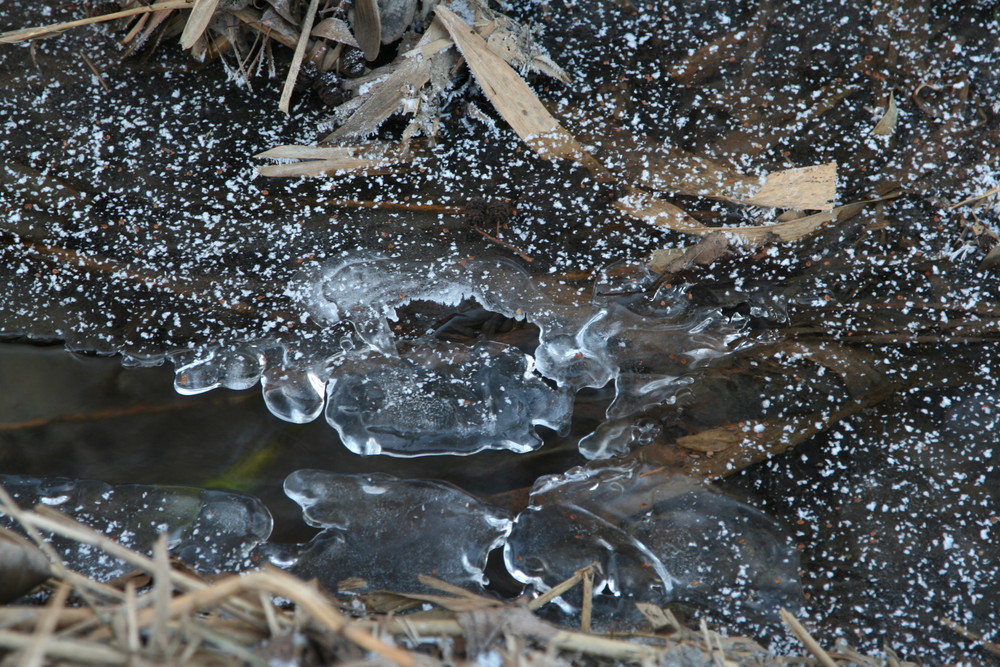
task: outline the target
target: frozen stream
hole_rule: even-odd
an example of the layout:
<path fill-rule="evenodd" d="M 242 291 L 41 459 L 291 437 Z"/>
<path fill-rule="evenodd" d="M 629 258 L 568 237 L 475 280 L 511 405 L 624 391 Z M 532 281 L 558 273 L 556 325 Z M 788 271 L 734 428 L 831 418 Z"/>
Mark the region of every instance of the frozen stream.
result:
<path fill-rule="evenodd" d="M 942 616 L 993 642 L 1000 642 L 1000 457 L 997 246 L 997 196 L 961 204 L 998 184 L 997 17 L 985 4 L 940 3 L 931 8 L 847 3 L 820 9 L 791 1 L 748 6 L 724 1 L 633 12 L 611 2 L 574 7 L 515 2 L 504 10 L 536 26 L 539 38 L 574 83 L 530 80 L 550 109 L 620 180 L 611 183 L 575 164 L 538 159 L 505 125 L 467 75 L 459 78 L 442 116 L 437 145 L 416 142 L 413 160 L 398 168 L 315 180 L 257 177 L 251 156 L 280 144 L 312 144 L 330 129 L 329 112 L 312 94 L 297 94 L 289 117 L 276 111 L 280 82 L 258 75 L 249 90 L 228 79 L 221 63 L 198 64 L 168 43 L 124 59 L 113 35 L 91 27 L 28 45 L 0 44 L 0 476 L 22 502 L 54 505 L 142 550 L 165 530 L 175 554 L 205 571 L 231 571 L 268 561 L 352 595 L 382 588 L 421 591 L 417 573 L 513 596 L 524 585 L 541 594 L 587 564 L 596 564 L 597 628 L 642 628 L 635 602 L 653 603 L 749 633 L 776 633 L 776 608 L 792 608 L 830 645 L 839 638 L 869 654 L 888 646 L 908 660 L 984 664 L 990 656 L 940 623 Z M 666 248 L 675 261 L 699 239 L 627 217 L 614 204 L 628 186 L 653 184 L 705 226 L 783 223 L 789 214 L 694 191 L 690 175 L 715 163 L 748 175 L 837 161 L 837 204 L 867 201 L 812 236 L 793 242 L 734 242 L 718 257 L 650 268 L 649 254 Z M 0 5 L 0 31 L 64 19 L 56 5 L 10 2 Z M 122 574 L 122 564 L 63 546 L 71 563 L 106 579 Z M 890 90 L 900 108 L 894 136 L 871 134 Z M 574 622 L 581 602 L 574 591 L 547 608 L 554 619 Z M 407 124 L 392 118 L 377 137 L 392 142 Z"/>

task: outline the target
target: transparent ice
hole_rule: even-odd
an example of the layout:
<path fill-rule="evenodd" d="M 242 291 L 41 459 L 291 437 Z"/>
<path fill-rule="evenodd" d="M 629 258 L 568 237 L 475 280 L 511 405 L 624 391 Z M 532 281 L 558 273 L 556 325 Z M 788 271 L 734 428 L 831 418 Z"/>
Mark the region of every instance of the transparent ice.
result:
<path fill-rule="evenodd" d="M 499 344 L 483 343 L 472 346 L 439 344 L 418 347 L 402 358 L 374 352 L 353 356 L 337 366 L 328 384 L 327 421 L 337 429 L 346 448 L 360 454 L 388 453 L 399 456 L 438 454 L 468 454 L 490 448 L 524 452 L 541 446 L 542 441 L 531 426 L 541 424 L 557 430 L 567 425 L 573 408 L 569 392 L 553 390 L 531 371 L 530 358 L 517 350 Z"/>
<path fill-rule="evenodd" d="M 508 569 L 518 579 L 543 593 L 587 565 L 596 565 L 597 610 L 609 615 L 634 613 L 634 601 L 662 604 L 679 601 L 726 615 L 766 621 L 775 618 L 779 607 L 796 608 L 802 603 L 798 572 L 798 558 L 780 525 L 759 510 L 681 475 L 635 463 L 623 466 L 571 470 L 565 474 L 540 478 L 533 488 L 529 507 L 518 515 L 504 553 Z M 579 612 L 581 600 L 578 590 L 563 595 L 558 602 L 566 613 Z"/>
<path fill-rule="evenodd" d="M 315 577 L 330 590 L 390 590 L 400 592 L 428 590 L 417 580 L 420 574 L 430 575 L 457 585 L 472 587 L 485 583 L 483 572 L 488 553 L 501 545 L 510 531 L 511 519 L 507 513 L 447 483 L 427 480 L 403 480 L 384 474 L 340 474 L 318 470 L 301 470 L 289 475 L 284 484 L 286 494 L 302 507 L 304 520 L 310 525 L 322 529 L 309 543 L 302 545 L 265 545 L 261 550 L 273 563 L 307 579 Z"/>
<path fill-rule="evenodd" d="M 619 390 L 607 416 L 624 422 L 580 444 L 582 452 L 590 458 L 603 458 L 622 452 L 639 437 L 628 418 L 646 406 L 669 401 L 697 364 L 722 355 L 732 332 L 715 312 L 673 312 L 675 298 L 656 293 L 664 308 L 615 298 L 613 281 L 598 282 L 598 294 L 591 303 L 564 305 L 545 293 L 522 268 L 506 261 L 447 258 L 404 259 L 363 251 L 309 270 L 289 290 L 314 318 L 331 326 L 350 322 L 363 345 L 336 349 L 314 382 L 327 382 L 327 420 L 338 429 L 346 445 L 358 453 L 408 455 L 450 452 L 464 454 L 494 446 L 525 452 L 541 443 L 530 427 L 539 423 L 559 430 L 568 423 L 571 403 L 564 392 L 616 382 Z M 539 333 L 532 360 L 500 345 L 445 348 L 422 341 L 403 353 L 390 325 L 403 307 L 417 301 L 457 307 L 472 299 L 486 310 L 536 325 Z M 629 266 L 630 289 L 653 281 L 647 269 Z M 550 391 L 533 370 L 565 389 L 559 393 Z"/>
<path fill-rule="evenodd" d="M 114 539 L 123 546 L 149 555 L 160 533 L 168 534 L 167 545 L 171 553 L 196 570 L 207 573 L 218 573 L 238 571 L 251 567 L 251 551 L 271 535 L 272 517 L 260 499 L 225 491 L 176 486 L 160 486 L 131 484 L 111 485 L 100 481 L 1 475 L 0 482 L 22 508 L 30 509 L 42 503 Z M 108 555 L 96 547 L 53 535 L 49 541 L 70 568 L 102 581 L 120 576 L 134 569 L 131 565 Z M 15 524 L 9 517 L 2 516 L 2 524 L 9 527 Z"/>

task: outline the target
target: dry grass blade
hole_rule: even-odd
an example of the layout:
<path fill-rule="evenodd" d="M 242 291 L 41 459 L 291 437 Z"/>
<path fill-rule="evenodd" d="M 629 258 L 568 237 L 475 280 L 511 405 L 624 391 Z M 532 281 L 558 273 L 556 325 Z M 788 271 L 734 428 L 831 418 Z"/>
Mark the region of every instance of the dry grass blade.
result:
<path fill-rule="evenodd" d="M 939 619 L 943 625 L 963 637 L 973 642 L 977 643 L 986 651 L 996 656 L 1000 656 L 1000 645 L 993 643 L 984 641 L 981 636 L 965 627 L 945 617 Z"/>
<path fill-rule="evenodd" d="M 68 661 L 74 664 L 86 664 L 107 665 L 126 664 L 130 658 L 124 653 L 108 646 L 97 644 L 91 641 L 56 638 L 50 638 L 45 647 L 47 658 Z M 0 649 L 23 650 L 31 646 L 36 640 L 34 635 L 15 632 L 7 630 L 0 630 Z"/>
<path fill-rule="evenodd" d="M 189 15 L 180 39 L 180 44 L 183 49 L 191 49 L 205 32 L 218 6 L 219 0 L 196 0 Z"/>
<path fill-rule="evenodd" d="M 831 162 L 826 164 L 795 168 L 769 174 L 760 189 L 752 196 L 744 200 L 743 203 L 760 206 L 805 210 L 829 210 L 833 208 L 833 202 L 836 196 L 837 162 Z"/>
<path fill-rule="evenodd" d="M 288 145 L 275 147 L 254 156 L 258 158 L 283 159 L 297 159 L 301 162 L 272 165 L 257 166 L 258 174 L 269 177 L 310 177 L 326 175 L 338 172 L 359 171 L 369 172 L 411 160 L 412 155 L 402 155 L 396 148 L 383 144 L 340 146 L 302 146 Z"/>
<path fill-rule="evenodd" d="M 288 71 L 279 101 L 279 110 L 289 115 L 290 101 L 306 50 L 318 7 L 319 0 L 310 0 L 309 4 L 302 22 L 300 34 L 295 49 L 294 55 Z"/>
<path fill-rule="evenodd" d="M 40 617 L 36 628 L 34 640 L 21 659 L 21 667 L 40 667 L 43 663 L 45 658 L 47 645 L 51 641 L 61 612 L 65 607 L 71 587 L 67 582 L 61 582 L 47 606 L 44 614 Z"/>
<path fill-rule="evenodd" d="M 951 210 L 952 209 L 965 205 L 977 202 L 995 195 L 1000 194 L 1000 184 L 978 195 L 975 195 L 950 206 Z"/>
<path fill-rule="evenodd" d="M 792 632 L 815 657 L 823 667 L 837 667 L 836 663 L 833 659 L 816 641 L 799 621 L 791 613 L 784 609 L 779 612 L 782 619 Z"/>
<path fill-rule="evenodd" d="M 102 15 L 47 25 L 10 31 L 0 34 L 0 43 L 15 43 L 60 32 L 85 25 L 111 21 L 118 19 L 170 9 L 185 9 L 190 7 L 192 0 L 167 0 L 147 6 L 143 6 Z"/>
<path fill-rule="evenodd" d="M 871 134 L 882 136 L 888 136 L 893 134 L 895 130 L 898 118 L 898 108 L 894 98 L 894 94 L 890 92 L 886 110 L 881 118 L 873 129 Z"/>
<path fill-rule="evenodd" d="M 429 587 L 460 597 L 492 604 L 497 604 L 498 600 L 479 595 L 459 586 L 450 583 L 429 575 L 420 574 L 417 579 L 423 584 Z"/>
<path fill-rule="evenodd" d="M 593 609 L 593 601 L 594 567 L 587 567 L 582 570 L 582 603 L 580 627 L 582 633 L 590 633 Z"/>
<path fill-rule="evenodd" d="M 521 138 L 540 155 L 545 158 L 566 158 L 581 161 L 585 159 L 583 149 L 573 136 L 554 119 L 523 80 L 502 58 L 491 51 L 485 41 L 453 12 L 444 6 L 438 6 L 435 11 L 463 55 L 481 88 L 504 119 Z"/>

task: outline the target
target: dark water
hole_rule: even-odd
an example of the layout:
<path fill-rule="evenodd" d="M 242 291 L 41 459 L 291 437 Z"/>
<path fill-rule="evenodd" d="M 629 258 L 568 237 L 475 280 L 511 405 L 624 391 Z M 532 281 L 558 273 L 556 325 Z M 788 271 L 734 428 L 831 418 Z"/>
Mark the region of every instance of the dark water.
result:
<path fill-rule="evenodd" d="M 763 459 L 720 483 L 781 524 L 800 555 L 805 617 L 825 643 L 840 638 L 873 653 L 885 644 L 911 660 L 984 662 L 988 656 L 940 625 L 942 615 L 996 642 L 1000 572 L 998 547 L 997 276 L 983 258 L 996 243 L 997 198 L 951 207 L 998 184 L 996 12 L 989 3 L 832 4 L 707 2 L 660 11 L 612 3 L 570 7 L 518 6 L 511 13 L 537 24 L 552 55 L 578 83 L 542 92 L 557 114 L 627 183 L 641 182 L 648 164 L 672 164 L 679 149 L 750 174 L 837 160 L 839 204 L 885 197 L 802 242 L 743 247 L 705 267 L 686 268 L 660 281 L 640 267 L 650 250 L 692 244 L 688 237 L 627 219 L 609 204 L 617 194 L 580 168 L 528 158 L 513 134 L 488 131 L 457 113 L 446 115 L 438 148 L 422 150 L 412 167 L 377 176 L 295 181 L 254 178 L 250 156 L 280 143 L 314 143 L 326 114 L 315 99 L 300 97 L 288 119 L 275 110 L 279 83 L 259 77 L 250 91 L 227 80 L 218 64 L 197 65 L 168 45 L 122 60 L 112 37 L 94 28 L 0 51 L 2 154 L 0 169 L 0 473 L 234 489 L 260 497 L 275 515 L 275 541 L 300 541 L 311 533 L 280 486 L 289 473 L 306 468 L 447 480 L 483 498 L 515 490 L 584 462 L 576 442 L 597 429 L 585 452 L 619 451 L 701 476 Z M 528 454 L 500 452 L 401 459 L 353 455 L 323 420 L 293 425 L 270 414 L 256 388 L 177 395 L 174 370 L 195 358 L 238 353 L 253 363 L 236 384 L 301 387 L 345 338 L 371 343 L 377 332 L 360 327 L 343 335 L 288 289 L 316 267 L 361 250 L 424 266 L 475 258 L 511 267 L 539 290 L 546 314 L 516 322 L 517 295 L 490 284 L 504 326 L 486 331 L 473 299 L 400 301 L 397 322 L 383 322 L 402 353 L 428 339 L 468 344 L 478 335 L 543 358 L 546 330 L 580 332 L 558 373 L 544 375 L 575 390 L 574 419 L 559 432 L 540 428 L 544 446 Z M 502 235 L 521 255 L 484 237 L 464 209 L 472 194 L 504 202 L 515 211 Z M 743 224 L 775 213 L 683 194 L 672 198 L 707 224 Z M 54 21 L 59 10 L 9 3 L 0 9 L 3 28 Z M 567 361 L 579 354 L 611 357 L 616 383 L 591 382 Z M 889 139 L 870 135 L 891 90 L 900 108 L 898 127 Z M 715 39 L 726 56 L 683 70 L 675 65 Z M 705 339 L 664 332 L 706 321 Z M 610 329 L 580 325 L 595 312 L 612 313 Z M 706 457 L 687 439 L 701 433 L 718 452 Z M 82 52 L 97 66 L 107 90 L 78 57 Z M 381 136 L 396 137 L 403 125 L 389 121 Z"/>

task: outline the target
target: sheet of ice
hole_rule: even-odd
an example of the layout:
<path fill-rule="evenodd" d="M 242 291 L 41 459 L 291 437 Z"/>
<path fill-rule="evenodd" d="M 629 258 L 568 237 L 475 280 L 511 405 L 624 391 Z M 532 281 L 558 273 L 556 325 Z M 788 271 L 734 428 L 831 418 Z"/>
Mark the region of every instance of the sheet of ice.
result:
<path fill-rule="evenodd" d="M 261 501 L 253 497 L 224 491 L 175 486 L 161 486 L 130 484 L 112 485 L 99 481 L 0 475 L 0 482 L 22 508 L 30 509 L 39 504 L 47 505 L 114 539 L 122 545 L 149 555 L 160 533 L 167 533 L 170 552 L 198 571 L 209 573 L 240 571 L 251 566 L 251 551 L 270 536 L 272 525 L 271 515 Z M 53 535 L 50 542 L 69 567 L 96 579 L 105 581 L 129 572 L 133 567 L 91 546 Z M 0 516 L 0 524 L 17 529 L 10 517 Z"/>
<path fill-rule="evenodd" d="M 504 553 L 507 568 L 518 579 L 541 593 L 570 577 L 577 570 L 593 563 L 597 568 L 595 584 L 597 612 L 611 616 L 633 614 L 635 600 L 663 605 L 675 601 L 696 605 L 712 613 L 753 621 L 772 621 L 780 607 L 795 608 L 802 602 L 798 573 L 798 558 L 778 524 L 757 509 L 683 476 L 637 464 L 626 466 L 571 470 L 565 474 L 540 478 L 532 490 L 530 506 L 518 515 Z M 559 602 L 565 613 L 576 613 L 581 606 L 578 589 L 562 596 Z"/>
<path fill-rule="evenodd" d="M 388 453 L 399 456 L 442 454 L 470 454 L 486 449 L 506 449 L 517 452 L 527 452 L 543 444 L 533 427 L 540 424 L 556 430 L 567 427 L 573 409 L 569 391 L 552 389 L 533 373 L 530 358 L 515 349 L 495 343 L 481 343 L 471 346 L 439 343 L 421 345 L 400 358 L 373 352 L 348 357 L 336 366 L 327 385 L 328 399 L 326 417 L 349 449 L 360 454 Z"/>
<path fill-rule="evenodd" d="M 383 474 L 340 474 L 318 470 L 301 470 L 289 475 L 284 484 L 287 495 L 302 507 L 305 522 L 323 530 L 305 545 L 264 545 L 262 552 L 272 563 L 306 579 L 315 577 L 331 591 L 390 590 L 400 592 L 427 591 L 417 578 L 421 574 L 431 575 L 457 585 L 475 587 L 485 582 L 483 571 L 488 553 L 501 545 L 510 531 L 511 518 L 505 511 L 483 502 L 450 484 L 426 480 L 404 480 Z"/>
<path fill-rule="evenodd" d="M 347 355 L 329 365 L 327 418 L 351 449 L 362 453 L 439 453 L 440 445 L 422 445 L 433 431 L 437 442 L 469 442 L 453 453 L 465 453 L 499 445 L 481 441 L 508 432 L 504 447 L 525 452 L 538 444 L 531 425 L 564 426 L 563 398 L 555 399 L 531 373 L 532 364 L 539 374 L 569 390 L 603 386 L 614 380 L 618 390 L 608 416 L 622 423 L 580 443 L 582 453 L 591 458 L 605 458 L 625 451 L 642 437 L 642 429 L 634 429 L 629 417 L 647 406 L 670 401 L 699 363 L 722 355 L 733 332 L 716 312 L 688 313 L 660 295 L 663 306 L 650 306 L 647 297 L 619 299 L 610 280 L 599 281 L 592 303 L 560 304 L 544 293 L 524 270 L 508 262 L 445 258 L 393 258 L 362 251 L 308 270 L 290 289 L 291 296 L 320 321 L 336 326 L 350 321 L 365 345 L 379 354 Z M 503 359 L 515 355 L 498 350 L 477 356 L 486 363 L 475 363 L 459 346 L 449 351 L 420 348 L 398 359 L 397 338 L 390 327 L 401 308 L 417 300 L 458 307 L 471 298 L 487 310 L 537 325 L 538 343 L 526 368 Z M 655 279 L 644 267 L 629 266 L 628 294 L 642 293 Z M 471 441 L 469 429 L 475 420 L 481 422 Z M 489 400 L 499 394 L 508 399 L 499 403 Z M 440 397 L 428 409 L 428 396 Z"/>

